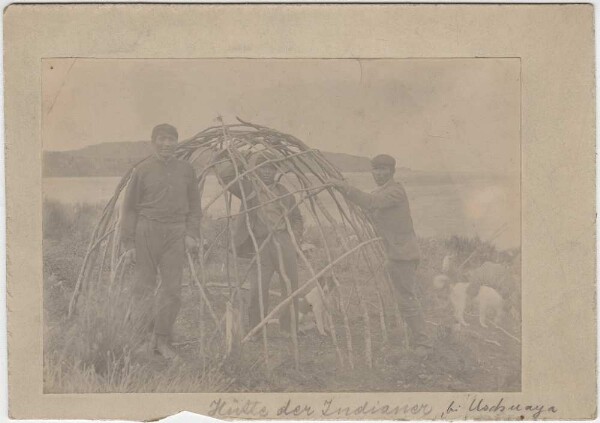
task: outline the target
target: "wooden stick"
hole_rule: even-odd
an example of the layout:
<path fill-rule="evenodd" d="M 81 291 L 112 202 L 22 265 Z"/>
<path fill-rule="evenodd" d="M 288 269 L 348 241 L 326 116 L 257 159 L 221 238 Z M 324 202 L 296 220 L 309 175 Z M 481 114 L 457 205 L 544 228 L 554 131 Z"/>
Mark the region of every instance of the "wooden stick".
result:
<path fill-rule="evenodd" d="M 509 337 L 514 340 L 518 343 L 521 344 L 521 340 L 509 332 L 492 321 L 487 321 L 491 324 L 497 329 L 499 330 Z M 470 313 L 464 313 L 466 314 L 475 317 L 479 317 L 478 315 Z"/>
<path fill-rule="evenodd" d="M 359 292 L 358 298 L 359 296 L 359 302 L 362 310 L 363 316 L 363 321 L 365 329 L 365 357 L 368 367 L 372 369 L 372 346 L 370 326 L 370 320 L 367 307 Z"/>
<path fill-rule="evenodd" d="M 327 312 L 327 317 L 329 325 L 331 338 L 337 354 L 341 364 L 343 365 L 343 357 L 339 348 L 336 335 L 335 326 L 332 317 L 332 311 L 327 303 L 325 294 L 320 284 L 318 282 L 316 285 L 317 286 L 324 305 Z M 288 230 L 290 236 L 297 253 L 301 258 L 309 270 L 312 276 L 315 276 L 315 272 L 308 259 L 298 244 L 297 240 L 294 233 L 291 229 L 291 224 L 286 216 L 286 222 Z M 328 249 L 327 252 L 329 257 L 330 257 Z"/>
<path fill-rule="evenodd" d="M 112 231 L 105 233 L 100 239 L 96 240 L 100 223 L 97 223 L 94 233 L 90 242 L 90 246 L 88 249 L 84 258 L 83 264 L 78 277 L 75 288 L 70 300 L 68 310 L 68 317 L 71 317 L 74 311 L 82 287 L 89 273 L 89 269 L 95 264 L 95 258 L 92 260 L 92 254 L 104 239 L 110 235 Z M 90 264 L 90 259 L 93 262 Z"/>
<path fill-rule="evenodd" d="M 299 350 L 297 334 L 297 329 L 296 308 L 292 299 L 289 304 L 291 319 L 291 333 L 294 355 L 295 369 L 299 370 L 300 367 L 299 362 Z M 291 282 L 287 273 L 283 259 L 282 248 L 277 236 L 273 236 L 273 242 L 276 248 L 280 270 L 279 274 L 285 282 L 287 294 L 291 294 L 292 288 Z"/>
<path fill-rule="evenodd" d="M 118 216 L 115 225 L 115 231 L 112 236 L 113 244 L 112 242 L 110 265 L 110 281 L 115 277 L 115 274 L 118 258 L 120 238 L 120 216 Z"/>
<path fill-rule="evenodd" d="M 227 355 L 231 354 L 233 347 L 233 342 L 235 342 L 235 350 L 236 354 L 240 353 L 239 349 L 240 345 L 242 326 L 242 317 L 243 303 L 241 293 L 241 282 L 239 278 L 238 262 L 237 253 L 235 247 L 233 231 L 231 229 L 231 219 L 227 219 L 227 227 L 229 235 L 226 248 L 227 254 L 226 258 L 227 272 L 227 282 L 230 286 L 229 299 L 227 303 L 228 308 L 226 310 L 227 314 L 231 313 L 231 327 L 235 332 L 231 334 L 232 338 L 231 344 L 228 347 Z M 233 266 L 235 286 L 231 290 L 231 281 L 229 275 L 229 252 L 230 246 L 233 253 Z M 227 192 L 224 196 L 227 214 L 231 216 L 231 204 L 232 198 L 231 193 Z M 225 185 L 223 181 L 217 173 L 215 173 L 221 185 Z M 226 151 L 229 155 L 230 159 L 233 160 L 229 146 Z M 233 307 L 233 301 L 237 301 L 238 305 L 237 309 Z M 227 133 L 223 127 L 224 138 Z"/>
<path fill-rule="evenodd" d="M 96 285 L 100 285 L 102 281 L 102 277 L 107 256 L 110 244 L 110 234 L 115 232 L 111 231 L 109 234 L 109 239 L 107 240 L 103 251 L 98 274 L 98 277 Z"/>
<path fill-rule="evenodd" d="M 263 297 L 262 272 L 260 253 L 257 240 L 254 234 L 250 220 L 250 216 L 246 212 L 245 219 L 246 227 L 253 244 L 256 253 L 257 267 L 257 280 L 259 300 L 259 309 L 261 320 L 265 315 L 265 306 Z M 270 371 L 269 360 L 268 337 L 267 336 L 266 325 L 262 331 L 262 336 L 265 366 L 267 373 Z M 247 197 L 242 179 L 239 184 L 242 203 L 244 208 L 248 209 Z M 235 158 L 230 150 L 229 153 L 237 177 L 239 174 L 239 170 L 237 166 Z M 231 246 L 235 251 L 235 244 Z"/>
<path fill-rule="evenodd" d="M 241 215 L 247 214 L 252 211 L 263 208 L 265 205 L 280 201 L 281 200 L 288 197 L 293 196 L 298 193 L 303 192 L 317 191 L 318 192 L 311 193 L 310 196 L 314 196 L 319 194 L 328 187 L 324 185 L 325 186 L 320 186 L 303 189 L 298 190 L 273 198 L 270 200 L 263 202 L 259 205 L 255 206 L 243 211 L 229 216 L 220 217 L 215 220 L 222 220 L 227 219 Z"/>
<path fill-rule="evenodd" d="M 260 164 L 253 167 L 236 175 L 234 179 L 228 183 L 224 185 L 222 190 L 217 196 L 207 203 L 203 210 L 204 212 L 222 195 L 231 187 L 240 181 L 242 177 L 254 172 L 258 169 L 271 163 L 280 162 L 278 161 L 288 160 L 288 157 L 284 157 L 279 159 L 274 159 L 265 161 Z M 308 150 L 298 153 L 297 153 L 292 156 L 298 156 L 308 154 L 313 150 Z"/>
<path fill-rule="evenodd" d="M 214 311 L 206 293 L 196 274 L 194 265 L 193 260 L 189 251 L 186 251 L 186 255 L 188 260 L 189 267 L 194 281 L 200 292 L 206 304 L 210 314 L 218 329 L 220 332 L 219 320 L 216 315 Z"/>
<path fill-rule="evenodd" d="M 286 222 L 286 226 L 297 253 L 301 258 L 309 270 L 312 276 L 314 276 L 315 272 L 299 245 L 294 234 L 287 213 L 284 216 Z M 330 334 L 340 362 L 343 366 L 343 357 L 338 345 L 334 322 L 328 306 L 325 306 L 328 312 L 327 317 L 330 328 Z M 311 195 L 309 197 L 309 203 L 312 207 L 310 209 L 313 213 L 317 223 L 327 254 L 328 260 L 331 261 L 331 256 L 327 241 L 322 231 L 318 217 L 314 211 L 314 207 L 313 202 L 315 197 Z M 306 189 L 307 178 L 299 171 L 296 175 L 303 189 Z M 317 283 L 316 285 L 322 298 L 325 299 L 325 295 L 320 284 Z M 284 173 L 285 172 L 276 162 L 274 165 L 280 172 Z M 334 279 L 335 283 L 339 286 L 337 279 Z M 348 337 L 350 344 L 351 346 L 351 339 Z M 297 202 L 296 207 L 300 206 Z M 292 165 L 295 166 L 295 165 L 292 161 Z M 333 270 L 332 273 L 334 275 Z"/>
<path fill-rule="evenodd" d="M 384 341 L 387 341 L 387 330 L 385 325 L 384 306 L 380 285 L 377 283 L 378 279 L 375 279 L 375 284 L 378 291 L 378 297 L 380 305 L 379 314 L 379 319 Z M 360 240 L 360 233 L 358 230 L 358 225 L 351 219 L 345 215 L 345 213 L 335 197 L 335 196 L 332 190 L 330 193 L 334 199 L 342 216 L 342 222 L 346 216 L 346 218 L 359 238 Z M 364 251 L 361 251 L 370 270 L 373 272 L 373 268 L 368 257 Z M 353 214 L 353 210 L 360 210 L 349 203 L 347 203 L 352 216 Z M 300 157 L 296 159 L 301 162 L 310 169 L 312 169 L 310 165 L 304 162 Z M 322 181 L 324 180 L 313 170 L 313 174 Z M 326 162 L 325 158 L 320 158 L 318 152 L 314 156 Z M 397 319 L 399 316 L 397 312 Z"/>
<path fill-rule="evenodd" d="M 296 318 L 293 301 L 292 302 L 290 309 L 292 316 L 292 324 L 293 328 L 292 333 L 292 340 L 295 352 L 296 364 L 298 366 L 298 348 L 296 336 L 296 327 L 295 320 Z M 312 268 L 301 250 L 295 241 L 295 239 L 287 214 L 282 215 L 286 221 L 286 226 L 296 248 L 300 255 L 308 264 L 309 270 L 310 268 L 312 272 Z M 273 239 L 277 247 L 280 264 L 282 267 L 281 248 L 275 236 Z M 285 273 L 280 273 L 288 286 L 288 291 L 291 291 L 291 288 L 289 279 Z M 267 193 L 271 193 L 269 189 L 259 177 L 258 181 L 263 187 Z M 325 297 L 319 284 L 315 284 L 319 287 L 320 293 L 323 297 Z M 281 170 L 278 165 L 274 163 L 275 167 Z M 277 200 L 282 197 L 276 197 L 275 200 Z M 336 343 L 335 338 L 333 343 Z"/>
<path fill-rule="evenodd" d="M 113 196 L 105 206 L 101 217 L 94 230 L 89 243 L 88 249 L 84 258 L 82 266 L 76 283 L 75 288 L 70 300 L 68 310 L 68 317 L 72 316 L 75 309 L 80 292 L 84 283 L 86 282 L 88 274 L 88 264 L 91 268 L 95 262 L 95 255 L 92 259 L 91 253 L 92 254 L 99 243 L 108 234 L 103 234 L 99 241 L 98 239 L 101 227 L 104 230 L 110 217 L 109 212 L 112 214 L 116 202 L 121 191 L 128 181 L 136 166 L 147 158 L 144 158 L 131 168 L 121 180 L 117 187 Z M 90 259 L 93 262 L 90 264 Z"/>
<path fill-rule="evenodd" d="M 331 262 L 332 258 L 327 240 L 323 232 L 319 218 L 316 212 L 315 203 L 318 203 L 318 198 L 311 196 L 309 199 L 310 210 L 315 220 L 326 250 L 328 261 Z M 352 337 L 346 310 L 341 310 L 345 328 L 349 362 L 350 367 L 354 369 Z M 335 326 L 330 312 L 328 315 L 329 324 L 331 329 L 332 341 L 336 348 L 341 364 L 343 365 L 343 358 L 337 344 L 337 338 L 335 332 Z M 297 175 L 302 184 L 302 180 L 306 184 L 311 183 L 302 173 L 296 164 L 292 160 L 291 164 L 298 169 Z M 332 271 L 332 277 L 339 293 L 341 288 L 339 282 L 335 276 L 335 272 Z M 327 219 L 326 209 L 319 203 L 319 204 Z M 320 292 L 323 294 L 321 288 Z M 317 286 L 321 287 L 318 283 Z"/>
<path fill-rule="evenodd" d="M 490 243 L 494 240 L 500 235 L 508 228 L 508 224 L 504 223 L 499 229 L 495 231 L 491 237 L 486 241 Z M 481 244 L 479 247 L 475 248 L 472 252 L 467 258 L 458 268 L 458 270 L 461 270 L 475 255 L 475 253 L 477 253 L 481 247 Z"/>
<path fill-rule="evenodd" d="M 275 307 L 263 320 L 260 324 L 250 331 L 242 341 L 243 344 L 253 335 L 265 325 L 267 324 L 268 320 L 272 318 L 284 307 L 313 284 L 317 282 L 320 277 L 327 272 L 340 261 L 364 246 L 373 242 L 377 242 L 381 241 L 381 238 L 376 238 L 365 241 L 348 251 L 326 266 L 313 277 L 308 280 L 304 285 L 295 291 Z"/>
<path fill-rule="evenodd" d="M 111 295 L 112 289 L 114 285 L 115 279 L 116 281 L 118 274 L 119 276 L 119 272 L 118 272 L 120 268 L 124 268 L 124 261 L 126 254 L 127 253 L 123 253 L 118 260 L 115 268 L 113 274 L 112 274 L 109 282 L 108 291 L 109 296 Z"/>
<path fill-rule="evenodd" d="M 514 340 L 518 343 L 521 344 L 521 340 L 516 337 L 503 328 L 496 324 L 496 323 L 492 321 L 488 322 L 491 323 L 494 327 L 502 332 L 509 337 Z"/>

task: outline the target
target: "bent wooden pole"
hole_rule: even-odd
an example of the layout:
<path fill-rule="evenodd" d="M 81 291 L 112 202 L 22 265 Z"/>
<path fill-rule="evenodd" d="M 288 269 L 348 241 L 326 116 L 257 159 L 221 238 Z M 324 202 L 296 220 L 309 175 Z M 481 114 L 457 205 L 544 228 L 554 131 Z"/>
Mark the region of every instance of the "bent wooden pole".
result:
<path fill-rule="evenodd" d="M 271 163 L 274 163 L 288 159 L 288 157 L 282 157 L 284 158 L 267 160 L 245 171 L 237 173 L 235 178 L 227 184 L 224 184 L 222 190 L 203 207 L 203 213 L 205 213 L 209 207 L 217 201 L 220 196 L 224 195 L 227 190 L 232 187 L 241 180 L 241 178 L 256 171 L 258 169 Z M 310 153 L 312 150 L 304 151 L 295 154 L 292 156 L 298 156 Z M 225 163 L 229 160 L 224 160 L 223 163 Z M 235 166 L 235 167 L 237 171 L 237 166 Z"/>
<path fill-rule="evenodd" d="M 261 318 L 265 316 L 265 308 L 263 296 L 262 277 L 262 271 L 260 250 L 258 247 L 258 242 L 254 234 L 254 233 L 248 212 L 245 215 L 245 219 L 246 228 L 253 244 L 253 247 L 256 253 L 255 257 L 257 261 L 257 279 L 259 306 L 259 310 Z M 248 201 L 243 182 L 240 178 L 240 171 L 235 160 L 240 158 L 235 156 L 232 150 L 228 150 L 236 175 L 236 179 L 241 181 L 240 185 L 240 190 L 242 205 L 246 211 L 248 208 Z M 264 354 L 265 368 L 268 373 L 270 371 L 269 360 L 269 351 L 266 327 L 264 327 L 262 331 L 262 338 Z M 235 256 L 235 245 L 233 245 L 233 233 L 230 233 L 232 240 L 232 248 Z M 241 288 L 241 283 L 238 284 Z"/>
<path fill-rule="evenodd" d="M 299 361 L 299 350 L 297 334 L 297 321 L 296 308 L 293 299 L 290 303 L 289 307 L 291 326 L 291 336 L 294 353 L 295 370 L 299 370 L 300 366 Z M 292 285 L 288 275 L 286 267 L 284 263 L 282 248 L 280 243 L 276 236 L 273 238 L 273 242 L 276 248 L 279 267 L 279 275 L 285 281 L 286 292 L 291 293 L 292 291 Z"/>
<path fill-rule="evenodd" d="M 375 238 L 363 242 L 351 249 L 326 266 L 314 276 L 309 279 L 305 284 L 279 303 L 260 323 L 251 330 L 242 341 L 242 343 L 247 341 L 264 326 L 276 315 L 296 297 L 302 294 L 311 287 L 310 286 L 318 282 L 318 279 L 326 273 L 339 262 L 351 254 L 368 244 L 380 241 L 382 238 Z"/>
<path fill-rule="evenodd" d="M 323 301 L 327 314 L 327 318 L 330 329 L 330 333 L 334 347 L 335 347 L 337 355 L 341 365 L 343 365 L 343 357 L 337 341 L 335 326 L 332 317 L 332 311 L 329 306 L 329 304 L 326 300 L 326 296 L 321 285 L 317 282 L 316 286 Z M 297 254 L 302 260 L 312 276 L 314 276 L 315 272 L 311 264 L 299 245 L 295 235 L 291 228 L 291 224 L 286 215 L 285 218 L 288 231 Z M 328 256 L 328 261 L 331 262 L 331 257 L 325 240 L 325 245 Z"/>
<path fill-rule="evenodd" d="M 87 280 L 90 268 L 92 268 L 95 263 L 96 255 L 92 260 L 92 255 L 100 245 L 102 241 L 112 234 L 112 230 L 106 233 L 99 239 L 96 240 L 99 224 L 98 224 L 90 242 L 90 246 L 84 258 L 83 264 L 79 274 L 75 288 L 70 300 L 68 310 L 68 317 L 72 316 L 76 307 L 79 295 L 84 284 Z"/>
<path fill-rule="evenodd" d="M 219 332 L 221 331 L 220 322 L 216 315 L 207 295 L 204 289 L 197 276 L 194 265 L 193 260 L 189 251 L 186 251 L 186 254 L 192 277 L 195 283 L 201 294 L 203 299 L 206 304 L 210 314 L 215 323 Z"/>

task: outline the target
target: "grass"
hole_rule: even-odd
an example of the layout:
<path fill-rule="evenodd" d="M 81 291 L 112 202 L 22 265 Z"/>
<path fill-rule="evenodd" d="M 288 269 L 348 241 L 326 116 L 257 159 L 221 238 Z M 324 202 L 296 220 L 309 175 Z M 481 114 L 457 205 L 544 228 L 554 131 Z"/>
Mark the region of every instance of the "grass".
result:
<path fill-rule="evenodd" d="M 140 360 L 136 351 L 143 350 L 147 332 L 144 328 L 143 310 L 127 314 L 131 307 L 128 286 L 121 285 L 108 292 L 108 274 L 83 293 L 81 300 L 84 304 L 77 315 L 70 319 L 66 317 L 70 298 L 84 256 L 91 231 L 102 210 L 99 205 L 79 205 L 73 208 L 53 201 L 44 201 L 44 390 L 48 393 L 77 392 L 167 392 L 203 390 L 218 390 L 230 382 L 229 378 L 212 367 L 191 366 L 184 363 L 160 363 L 144 357 Z"/>
<path fill-rule="evenodd" d="M 214 329 L 198 311 L 198 298 L 186 274 L 184 281 L 183 305 L 176 327 L 182 337 L 188 339 L 200 337 L 203 341 L 201 346 L 191 344 L 180 347 L 181 360 L 170 363 L 142 353 L 146 333 L 138 310 L 128 315 L 131 308 L 129 288 L 125 282 L 108 291 L 108 276 L 91 278 L 95 281 L 82 295 L 79 313 L 70 319 L 65 318 L 68 304 L 87 246 L 91 231 L 102 210 L 102 205 L 79 205 L 72 207 L 53 201 L 44 201 L 44 389 L 46 393 L 87 392 L 214 392 L 298 390 L 459 390 L 463 387 L 476 390 L 519 389 L 520 384 L 502 379 L 504 373 L 520 372 L 520 349 L 513 346 L 500 357 L 495 349 L 478 341 L 462 342 L 452 334 L 447 298 L 441 297 L 432 289 L 431 280 L 440 270 L 443 256 L 451 249 L 457 253 L 460 262 L 477 250 L 470 265 L 492 260 L 509 265 L 518 251 L 498 252 L 493 245 L 475 238 L 419 239 L 422 257 L 418 272 L 420 282 L 420 295 L 428 319 L 434 327 L 435 339 L 442 352 L 430 362 L 424 376 L 415 371 L 414 363 L 404 360 L 396 361 L 382 342 L 376 313 L 371 318 L 377 371 L 358 366 L 354 373 L 336 368 L 335 355 L 328 340 L 311 337 L 305 344 L 303 372 L 294 372 L 287 345 L 282 344 L 274 354 L 274 368 L 268 378 L 260 368 L 261 345 L 248 346 L 243 360 L 237 367 L 223 362 L 218 338 L 210 338 Z M 363 353 L 362 323 L 356 296 L 349 298 L 350 286 L 345 286 L 343 301 L 350 304 L 350 319 L 357 356 Z M 208 281 L 227 284 L 221 257 L 225 256 L 226 242 L 220 241 L 214 248 L 207 263 L 206 273 Z M 359 260 L 348 259 L 336 268 L 342 283 L 367 278 L 369 273 Z M 316 270 L 327 264 L 317 228 L 308 227 L 304 241 L 314 244 L 319 251 L 310 258 Z M 520 278 L 515 278 L 513 286 L 505 287 L 512 302 L 520 309 Z M 212 239 L 225 227 L 221 224 L 206 223 L 203 232 L 208 240 Z M 213 292 L 213 302 L 219 316 L 223 315 L 225 292 Z M 513 316 L 511 330 L 519 330 L 520 316 Z M 370 304 L 376 304 L 376 297 L 362 287 Z M 323 228 L 327 239 L 334 237 L 332 228 Z M 341 325 L 338 332 L 340 346 L 345 346 Z M 331 241 L 336 257 L 342 247 Z M 391 337 L 398 340 L 403 337 L 393 335 L 402 328 L 396 328 Z M 307 280 L 305 272 L 300 280 Z"/>

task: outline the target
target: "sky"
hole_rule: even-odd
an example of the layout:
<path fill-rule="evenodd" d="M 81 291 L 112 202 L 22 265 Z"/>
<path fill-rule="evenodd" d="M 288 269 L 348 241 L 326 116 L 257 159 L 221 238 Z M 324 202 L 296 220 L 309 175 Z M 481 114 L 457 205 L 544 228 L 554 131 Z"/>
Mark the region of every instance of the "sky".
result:
<path fill-rule="evenodd" d="M 385 153 L 395 156 L 400 166 L 421 170 L 464 171 L 491 171 L 513 175 L 520 173 L 520 63 L 518 59 L 322 59 L 285 60 L 281 59 L 45 59 L 42 63 L 43 150 L 71 150 L 102 142 L 149 140 L 152 126 L 165 122 L 176 125 L 183 140 L 217 123 L 216 118 L 221 115 L 226 123 L 236 123 L 235 116 L 291 134 L 313 147 L 328 151 L 368 156 Z"/>

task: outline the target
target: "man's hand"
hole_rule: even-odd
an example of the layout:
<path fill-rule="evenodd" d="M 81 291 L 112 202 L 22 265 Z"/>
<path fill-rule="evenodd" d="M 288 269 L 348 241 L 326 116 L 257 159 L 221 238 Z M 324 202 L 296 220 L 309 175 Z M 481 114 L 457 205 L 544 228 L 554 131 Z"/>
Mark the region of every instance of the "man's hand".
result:
<path fill-rule="evenodd" d="M 331 185 L 335 188 L 343 193 L 347 192 L 350 186 L 347 181 L 335 178 L 330 178 L 326 183 Z"/>
<path fill-rule="evenodd" d="M 124 263 L 125 265 L 134 264 L 136 263 L 136 249 L 134 248 L 130 248 L 125 252 Z"/>
<path fill-rule="evenodd" d="M 185 246 L 186 252 L 193 253 L 197 252 L 199 246 L 198 241 L 194 238 L 186 234 L 185 239 Z"/>

